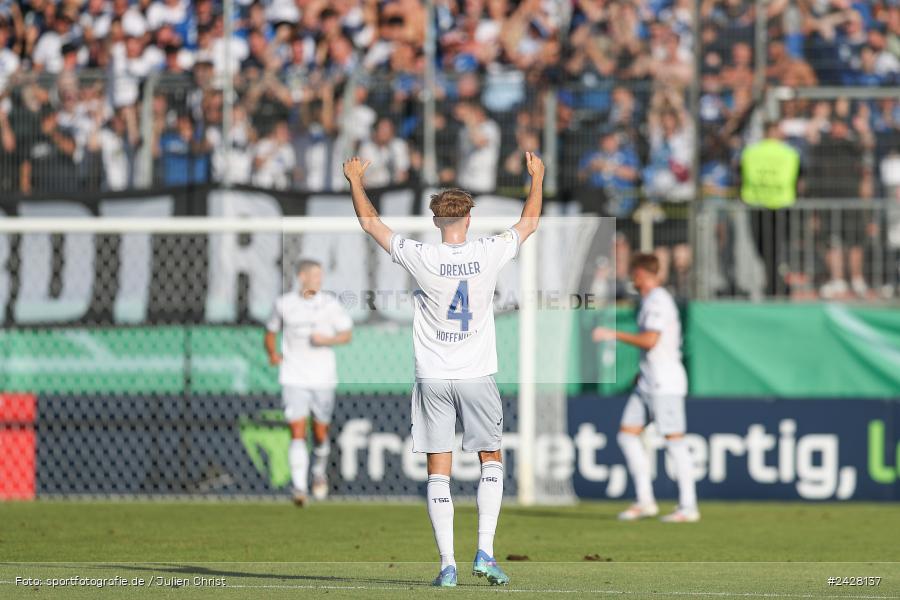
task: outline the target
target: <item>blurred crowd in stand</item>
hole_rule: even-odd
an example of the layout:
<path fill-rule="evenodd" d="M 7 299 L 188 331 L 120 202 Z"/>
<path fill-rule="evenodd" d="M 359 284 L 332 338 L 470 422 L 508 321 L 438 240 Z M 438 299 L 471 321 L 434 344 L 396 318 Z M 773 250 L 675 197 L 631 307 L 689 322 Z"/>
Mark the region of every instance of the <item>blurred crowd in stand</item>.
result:
<path fill-rule="evenodd" d="M 761 122 L 753 118 L 764 87 L 878 87 L 900 85 L 900 4 L 892 0 L 773 0 L 765 4 L 766 52 L 762 82 L 756 76 L 755 33 L 757 3 L 746 0 L 700 0 L 701 27 L 695 31 L 693 0 L 437 0 L 431 25 L 422 0 L 236 0 L 229 29 L 220 0 L 0 0 L 0 193 L 31 194 L 225 182 L 282 190 L 338 191 L 346 188 L 339 165 L 351 153 L 374 161 L 368 175 L 371 187 L 423 181 L 425 34 L 430 25 L 436 34 L 436 157 L 438 182 L 481 192 L 521 193 L 529 183 L 521 154 L 543 149 L 549 117 L 556 130 L 559 199 L 576 200 L 587 210 L 619 218 L 623 252 L 635 246 L 639 218 L 653 219 L 672 286 L 685 295 L 691 263 L 683 204 L 695 197 L 701 184 L 706 197 L 726 201 L 736 198 L 741 150 L 761 135 Z M 865 199 L 895 194 L 900 182 L 900 103 L 896 97 L 852 99 L 837 95 L 821 100 L 792 99 L 780 103 L 780 133 L 802 156 L 802 197 Z M 223 130 L 223 95 L 233 87 L 235 102 L 231 127 Z M 688 100 L 693 82 L 700 86 L 699 123 L 691 112 Z"/>

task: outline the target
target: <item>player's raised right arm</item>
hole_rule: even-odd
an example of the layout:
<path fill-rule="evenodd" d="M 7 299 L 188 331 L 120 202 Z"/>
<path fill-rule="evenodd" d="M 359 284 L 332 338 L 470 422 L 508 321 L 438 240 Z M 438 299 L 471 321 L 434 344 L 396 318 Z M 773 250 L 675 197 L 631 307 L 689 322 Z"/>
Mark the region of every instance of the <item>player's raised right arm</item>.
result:
<path fill-rule="evenodd" d="M 519 236 L 520 244 L 524 242 L 537 229 L 542 209 L 542 187 L 545 168 L 541 158 L 532 152 L 526 152 L 525 157 L 527 170 L 531 177 L 531 188 L 525 203 L 520 220 L 514 226 Z"/>
<path fill-rule="evenodd" d="M 350 185 L 353 204 L 362 229 L 367 233 L 387 252 L 391 251 L 390 245 L 393 234 L 392 230 L 383 223 L 367 195 L 363 185 L 363 176 L 371 161 L 362 162 L 358 157 L 354 157 L 344 162 L 343 171 Z"/>

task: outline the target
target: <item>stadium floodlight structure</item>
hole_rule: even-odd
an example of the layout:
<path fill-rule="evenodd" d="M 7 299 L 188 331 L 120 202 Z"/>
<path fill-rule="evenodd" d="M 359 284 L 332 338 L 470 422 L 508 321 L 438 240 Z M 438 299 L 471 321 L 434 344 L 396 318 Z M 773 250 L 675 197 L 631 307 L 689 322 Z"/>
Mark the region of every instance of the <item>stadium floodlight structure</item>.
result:
<path fill-rule="evenodd" d="M 190 273 L 167 273 L 164 269 L 197 269 L 212 275 L 218 264 L 235 273 L 226 263 L 253 246 L 256 237 L 281 247 L 265 249 L 263 260 L 278 269 L 264 300 L 267 306 L 293 282 L 293 265 L 300 255 L 323 259 L 327 284 L 337 282 L 336 292 L 372 288 L 373 271 L 392 273 L 393 291 L 411 284 L 404 273 L 362 231 L 354 217 L 233 217 L 87 217 L 83 218 L 19 217 L 0 219 L 0 271 L 10 268 L 11 249 L 38 248 L 58 255 L 41 277 L 47 289 L 66 267 L 67 238 L 81 241 L 81 255 L 90 254 L 90 264 L 77 267 L 93 269 L 93 298 L 102 297 L 119 307 L 118 294 L 130 293 L 126 286 L 149 287 L 150 276 L 160 289 L 189 285 Z M 518 395 L 508 422 L 515 428 L 509 437 L 514 450 L 517 501 L 524 505 L 562 503 L 574 500 L 571 473 L 539 467 L 553 451 L 553 441 L 567 434 L 567 399 L 573 376 L 568 354 L 576 321 L 571 310 L 547 309 L 548 289 L 557 300 L 581 292 L 585 272 L 594 269 L 601 219 L 582 217 L 544 217 L 538 233 L 521 247 L 517 261 L 507 267 L 506 299 L 507 335 L 498 337 L 500 363 L 515 363 L 497 378 L 502 390 Z M 439 242 L 439 235 L 430 216 L 383 217 L 395 232 L 427 242 Z M 485 216 L 472 219 L 471 237 L 502 232 L 511 226 L 515 218 Z M 412 381 L 370 381 L 373 372 L 390 371 L 369 368 L 350 382 L 342 373 L 341 381 L 357 386 L 389 383 L 408 394 Z M 358 253 L 339 260 L 367 265 L 342 277 L 330 253 Z M 130 316 L 131 324 L 163 325 L 147 314 L 147 300 L 143 301 L 144 318 Z M 183 313 L 200 325 L 210 316 L 200 309 Z M 192 287 L 168 302 L 194 302 L 188 295 L 197 293 Z M 386 320 L 357 312 L 354 316 L 359 324 Z M 261 327 L 265 308 L 249 318 Z M 19 377 L 15 386 L 27 392 L 28 380 Z M 145 369 L 165 368 L 150 357 Z M 209 310 L 215 303 L 207 299 L 196 304 Z M 244 261 L 239 269 L 251 269 L 254 263 Z M 259 296 L 252 286 L 246 296 Z M 599 244 L 612 251 L 612 242 Z M 210 293 L 210 284 L 198 287 Z M 236 301 L 238 286 L 231 286 Z M 246 383 L 232 389 L 246 389 Z M 22 270 L 21 256 L 16 268 Z M 374 362 L 383 357 L 369 356 Z M 383 492 L 362 495 L 381 496 Z"/>

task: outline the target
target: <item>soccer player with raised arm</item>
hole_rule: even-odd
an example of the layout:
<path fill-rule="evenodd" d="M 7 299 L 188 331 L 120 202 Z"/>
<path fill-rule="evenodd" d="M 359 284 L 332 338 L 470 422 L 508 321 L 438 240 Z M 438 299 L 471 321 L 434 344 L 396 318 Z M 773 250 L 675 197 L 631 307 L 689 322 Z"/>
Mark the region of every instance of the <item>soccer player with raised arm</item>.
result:
<path fill-rule="evenodd" d="M 264 343 L 271 365 L 279 365 L 279 376 L 285 417 L 290 426 L 292 438 L 288 456 L 292 479 L 294 503 L 299 507 L 306 506 L 308 491 L 309 459 L 306 438 L 307 420 L 312 413 L 313 446 L 312 485 L 313 497 L 318 500 L 326 499 L 328 489 L 326 470 L 330 451 L 329 430 L 335 403 L 334 393 L 337 383 L 336 357 L 331 347 L 348 343 L 352 335 L 352 319 L 335 297 L 321 291 L 323 275 L 319 262 L 308 260 L 300 260 L 297 270 L 297 287 L 277 299 L 266 329 Z M 277 334 L 282 333 L 281 352 L 277 348 Z"/>
<path fill-rule="evenodd" d="M 674 462 L 679 495 L 679 505 L 674 512 L 662 518 L 664 522 L 695 522 L 699 520 L 692 459 L 684 437 L 686 431 L 685 398 L 687 391 L 687 376 L 681 361 L 681 325 L 677 307 L 672 297 L 659 281 L 659 260 L 652 254 L 638 254 L 633 257 L 630 266 L 632 281 L 642 298 L 638 318 L 639 333 L 635 334 L 599 327 L 593 330 L 594 342 L 619 341 L 635 346 L 641 350 L 639 373 L 635 388 L 625 406 L 617 439 L 634 482 L 637 497 L 635 503 L 619 515 L 619 520 L 630 521 L 656 516 L 659 512 L 652 489 L 650 458 L 640 438 L 649 414 L 665 437 L 667 450 Z"/>
<path fill-rule="evenodd" d="M 394 233 L 382 222 L 364 190 L 363 175 L 369 164 L 353 157 L 344 164 L 344 173 L 350 184 L 354 207 L 362 228 L 412 276 L 418 286 L 414 304 L 413 338 L 416 379 L 412 394 L 412 425 L 413 451 L 427 454 L 427 507 L 441 560 L 440 572 L 432 585 L 452 588 L 457 582 L 453 540 L 454 509 L 450 489 L 451 460 L 457 419 L 463 428 L 462 450 L 480 454 L 481 476 L 477 492 L 478 542 L 472 574 L 486 577 L 493 586 L 510 582 L 494 558 L 493 542 L 501 505 L 504 480 L 501 447 L 503 417 L 501 399 L 493 376 L 497 370 L 493 299 L 499 271 L 518 254 L 519 247 L 537 228 L 542 206 L 543 163 L 535 153 L 525 153 L 525 163 L 533 181 L 519 221 L 504 233 L 469 241 L 467 237 L 474 201 L 468 192 L 450 188 L 432 196 L 430 206 L 442 238 L 441 245 L 425 244 Z"/>

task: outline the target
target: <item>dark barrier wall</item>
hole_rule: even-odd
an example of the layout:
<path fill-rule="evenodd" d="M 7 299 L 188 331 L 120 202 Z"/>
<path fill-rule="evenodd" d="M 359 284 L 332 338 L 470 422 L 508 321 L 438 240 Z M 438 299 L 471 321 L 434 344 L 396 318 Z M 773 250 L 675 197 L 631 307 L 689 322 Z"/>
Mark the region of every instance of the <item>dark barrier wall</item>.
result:
<path fill-rule="evenodd" d="M 286 496 L 290 478 L 287 462 L 288 432 L 281 419 L 277 396 L 78 396 L 46 395 L 38 398 L 36 465 L 37 496 L 100 495 Z M 900 500 L 900 402 L 869 400 L 776 400 L 694 399 L 688 401 L 689 443 L 695 456 L 701 498 L 839 500 L 857 499 Z M 422 494 L 426 477 L 424 457 L 410 453 L 408 396 L 346 396 L 338 400 L 329 473 L 333 495 L 352 497 L 412 497 Z M 569 399 L 569 435 L 539 436 L 536 469 L 541 477 L 573 478 L 577 495 L 583 498 L 629 498 L 632 491 L 615 437 L 624 399 L 589 395 Z M 479 473 L 476 455 L 459 454 L 455 463 L 455 493 L 472 496 Z M 509 495 L 515 493 L 514 479 L 517 436 L 510 430 L 505 439 Z M 675 487 L 665 475 L 664 451 L 658 450 L 656 488 L 661 497 L 675 498 Z M 506 399 L 506 426 L 515 429 L 515 399 Z M 661 449 L 661 440 L 650 432 L 647 444 Z"/>

